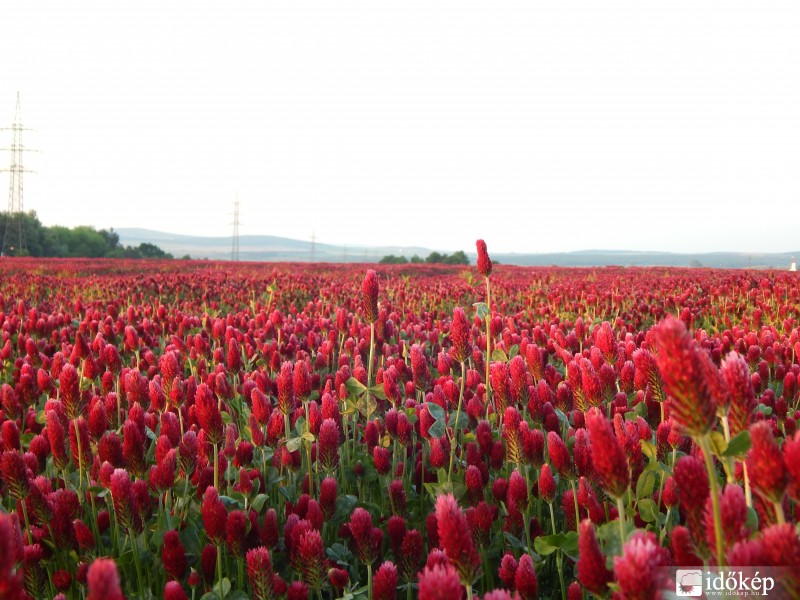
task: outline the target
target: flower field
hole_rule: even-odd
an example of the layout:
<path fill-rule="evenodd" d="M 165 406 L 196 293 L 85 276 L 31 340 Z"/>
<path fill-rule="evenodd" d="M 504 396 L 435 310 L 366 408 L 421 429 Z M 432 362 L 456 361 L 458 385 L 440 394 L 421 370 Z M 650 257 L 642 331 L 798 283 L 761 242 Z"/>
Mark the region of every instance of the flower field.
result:
<path fill-rule="evenodd" d="M 13 259 L 0 261 L 0 400 L 0 598 L 355 599 L 653 598 L 676 587 L 675 568 L 751 567 L 778 574 L 772 597 L 800 597 L 800 432 L 800 280 L 790 272 L 615 268 L 571 269 L 494 266 L 480 240 L 478 267 L 435 265 L 349 265 Z"/>

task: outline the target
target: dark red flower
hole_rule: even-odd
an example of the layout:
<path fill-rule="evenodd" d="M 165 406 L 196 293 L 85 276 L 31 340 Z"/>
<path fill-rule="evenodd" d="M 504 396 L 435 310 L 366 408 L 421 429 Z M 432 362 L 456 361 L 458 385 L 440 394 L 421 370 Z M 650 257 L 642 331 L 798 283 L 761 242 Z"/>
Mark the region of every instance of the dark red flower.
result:
<path fill-rule="evenodd" d="M 601 550 L 595 534 L 594 526 L 590 520 L 584 520 L 580 523 L 578 540 L 579 558 L 576 567 L 577 579 L 585 589 L 598 596 L 602 596 L 606 593 L 608 584 L 613 580 L 613 574 L 606 566 L 606 558 Z"/>
<path fill-rule="evenodd" d="M 188 567 L 187 560 L 184 547 L 179 537 L 178 531 L 171 530 L 166 532 L 164 536 L 162 550 L 161 554 L 162 562 L 167 573 L 174 579 L 178 580 L 182 579 Z"/>
<path fill-rule="evenodd" d="M 371 269 L 366 272 L 362 285 L 362 300 L 365 318 L 368 323 L 373 323 L 378 320 L 378 296 L 379 290 L 377 273 Z"/>
<path fill-rule="evenodd" d="M 784 469 L 783 455 L 774 438 L 771 427 L 769 422 L 763 421 L 750 426 L 751 447 L 747 454 L 746 464 L 752 488 L 766 499 L 775 503 L 781 503 L 788 483 L 787 473 Z"/>
<path fill-rule="evenodd" d="M 223 543 L 226 537 L 226 530 L 228 514 L 223 502 L 219 499 L 217 491 L 213 486 L 208 486 L 204 494 L 201 509 L 202 516 L 206 534 L 213 544 L 218 546 Z"/>
<path fill-rule="evenodd" d="M 277 597 L 274 591 L 273 584 L 273 575 L 271 559 L 267 548 L 262 546 L 248 551 L 246 557 L 248 576 L 254 600 L 272 600 Z"/>
<path fill-rule="evenodd" d="M 453 313 L 453 317 L 450 329 L 450 338 L 452 345 L 451 350 L 451 354 L 454 360 L 458 362 L 463 362 L 468 358 L 471 353 L 470 340 L 470 325 L 464 311 L 461 307 L 455 307 Z"/>
<path fill-rule="evenodd" d="M 493 265 L 488 253 L 486 242 L 482 239 L 478 239 L 476 242 L 477 256 L 477 266 L 479 273 L 485 277 L 489 277 L 492 271 Z"/>
<path fill-rule="evenodd" d="M 591 445 L 593 471 L 599 483 L 608 494 L 616 498 L 622 497 L 627 491 L 630 484 L 630 473 L 627 455 L 618 440 L 609 421 L 598 410 L 594 409 L 586 414 L 586 423 Z"/>
<path fill-rule="evenodd" d="M 198 422 L 205 433 L 207 441 L 213 445 L 219 444 L 224 439 L 224 432 L 222 419 L 217 400 L 206 384 L 202 383 L 197 388 L 195 399 L 195 408 Z"/>
<path fill-rule="evenodd" d="M 539 475 L 539 479 L 538 483 L 539 487 L 539 493 L 542 499 L 549 503 L 553 503 L 556 492 L 556 483 L 551 471 L 549 465 L 546 463 L 542 465 Z"/>

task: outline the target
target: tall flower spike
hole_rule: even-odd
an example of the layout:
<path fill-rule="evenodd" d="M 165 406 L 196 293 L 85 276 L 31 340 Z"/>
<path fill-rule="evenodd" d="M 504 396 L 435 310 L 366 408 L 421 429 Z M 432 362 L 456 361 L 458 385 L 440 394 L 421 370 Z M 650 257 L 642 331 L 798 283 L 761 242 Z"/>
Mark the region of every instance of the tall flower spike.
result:
<path fill-rule="evenodd" d="M 362 284 L 362 293 L 363 305 L 365 317 L 368 323 L 373 323 L 377 321 L 378 317 L 378 278 L 376 272 L 370 269 L 366 273 L 365 277 Z"/>
<path fill-rule="evenodd" d="M 751 426 L 750 431 L 752 445 L 747 454 L 746 462 L 750 481 L 754 490 L 773 503 L 781 503 L 787 486 L 787 474 L 783 467 L 783 456 L 773 436 L 772 429 L 768 422 L 762 421 Z"/>
<path fill-rule="evenodd" d="M 704 352 L 691 337 L 682 321 L 670 316 L 660 323 L 654 330 L 655 339 L 658 347 L 656 362 L 664 383 L 665 390 L 671 399 L 670 403 L 671 415 L 684 431 L 693 436 L 700 436 L 709 432 L 715 423 L 716 405 L 713 397 L 705 360 L 700 354 Z"/>
<path fill-rule="evenodd" d="M 595 534 L 594 526 L 591 521 L 585 520 L 580 523 L 578 543 L 579 553 L 579 559 L 576 566 L 577 580 L 590 592 L 598 596 L 602 596 L 606 593 L 608 585 L 613 579 L 613 574 L 606 566 L 606 558 L 601 550 Z"/>
<path fill-rule="evenodd" d="M 586 423 L 591 444 L 591 453 L 594 472 L 603 489 L 610 495 L 616 498 L 622 497 L 626 492 L 630 483 L 629 463 L 625 452 L 618 440 L 609 421 L 598 410 L 592 410 L 586 414 Z"/>
<path fill-rule="evenodd" d="M 270 556 L 268 549 L 262 546 L 248 551 L 246 558 L 248 576 L 252 590 L 253 596 L 256 600 L 272 600 L 276 597 L 273 588 L 273 574 Z"/>
<path fill-rule="evenodd" d="M 462 582 L 466 585 L 471 585 L 479 571 L 481 560 L 474 546 L 466 519 L 452 494 L 438 496 L 435 505 L 439 540 L 442 547 L 461 575 Z"/>
<path fill-rule="evenodd" d="M 488 253 L 486 244 L 483 239 L 479 239 L 476 241 L 477 255 L 477 263 L 478 271 L 485 277 L 489 277 L 492 271 L 493 265 Z"/>
<path fill-rule="evenodd" d="M 470 343 L 470 326 L 465 313 L 461 307 L 456 307 L 453 312 L 453 318 L 450 330 L 450 336 L 452 344 L 451 350 L 451 354 L 454 360 L 458 362 L 463 362 L 467 359 L 471 352 Z"/>

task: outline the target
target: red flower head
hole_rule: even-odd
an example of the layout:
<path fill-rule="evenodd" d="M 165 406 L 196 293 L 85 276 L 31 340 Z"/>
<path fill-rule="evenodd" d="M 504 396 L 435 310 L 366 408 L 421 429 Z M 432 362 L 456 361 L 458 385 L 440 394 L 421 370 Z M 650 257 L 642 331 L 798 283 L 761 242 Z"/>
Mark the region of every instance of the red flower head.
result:
<path fill-rule="evenodd" d="M 247 531 L 247 518 L 243 511 L 239 510 L 234 510 L 227 515 L 226 530 L 226 539 L 229 552 L 235 557 L 242 557 L 244 550 L 243 544 L 244 544 Z"/>
<path fill-rule="evenodd" d="M 578 544 L 579 548 L 579 558 L 576 567 L 578 581 L 590 592 L 598 596 L 602 596 L 606 593 L 608 584 L 613 580 L 613 574 L 606 566 L 606 558 L 601 550 L 595 534 L 594 526 L 591 521 L 585 520 L 580 523 Z"/>
<path fill-rule="evenodd" d="M 719 501 L 724 540 L 724 547 L 729 548 L 735 543 L 747 539 L 749 532 L 745 525 L 747 517 L 747 508 L 743 489 L 737 485 L 726 485 L 725 489 L 719 494 Z M 704 517 L 706 540 L 709 548 L 715 548 L 714 518 L 711 495 L 709 495 L 705 507 Z M 721 562 L 724 557 L 717 557 Z"/>
<path fill-rule="evenodd" d="M 339 462 L 339 454 L 340 434 L 338 426 L 336 422 L 332 417 L 324 420 L 319 430 L 317 449 L 317 459 L 321 467 L 327 472 L 334 470 L 337 466 Z"/>
<path fill-rule="evenodd" d="M 248 576 L 254 600 L 272 600 L 276 597 L 273 587 L 273 574 L 270 556 L 268 549 L 262 546 L 247 552 L 246 559 Z"/>
<path fill-rule="evenodd" d="M 303 580 L 310 587 L 315 590 L 320 589 L 326 573 L 325 564 L 326 557 L 325 550 L 321 535 L 319 531 L 312 529 L 302 534 L 298 544 L 297 553 L 300 566 L 300 572 Z"/>
<path fill-rule="evenodd" d="M 458 362 L 463 362 L 468 358 L 471 353 L 470 342 L 470 325 L 463 309 L 457 306 L 453 312 L 453 318 L 450 330 L 450 338 L 452 343 L 451 352 L 452 358 Z"/>
<path fill-rule="evenodd" d="M 518 562 L 511 553 L 506 552 L 501 559 L 498 574 L 505 587 L 514 590 L 516 573 L 518 566 Z"/>
<path fill-rule="evenodd" d="M 207 536 L 213 544 L 218 546 L 222 544 L 226 536 L 227 516 L 227 511 L 222 501 L 219 499 L 217 491 L 213 486 L 208 486 L 204 494 L 201 509 L 203 521 Z"/>
<path fill-rule="evenodd" d="M 746 462 L 752 488 L 768 500 L 777 503 L 782 501 L 787 485 L 787 474 L 784 468 L 783 456 L 773 436 L 772 428 L 769 422 L 762 421 L 750 426 L 750 433 L 752 446 L 748 452 Z"/>
<path fill-rule="evenodd" d="M 366 509 L 359 507 L 352 512 L 350 520 L 348 524 L 352 538 L 352 542 L 355 549 L 355 553 L 361 561 L 366 564 L 371 564 L 377 559 L 377 553 L 373 543 L 374 533 L 371 515 Z"/>
<path fill-rule="evenodd" d="M 21 453 L 17 450 L 7 450 L 2 453 L 0 460 L 0 474 L 11 496 L 18 501 L 22 501 L 28 494 L 30 486 L 30 472 Z"/>
<path fill-rule="evenodd" d="M 550 457 L 550 461 L 561 476 L 570 479 L 574 477 L 574 467 L 572 459 L 566 446 L 563 440 L 556 432 L 550 431 L 547 436 L 548 453 Z"/>
<path fill-rule="evenodd" d="M 687 521 L 693 534 L 700 534 L 702 514 L 710 492 L 708 476 L 702 459 L 694 456 L 684 456 L 679 459 L 675 465 L 673 475 L 679 494 L 681 509 L 687 513 Z"/>
<path fill-rule="evenodd" d="M 735 436 L 748 427 L 750 422 L 752 413 L 756 405 L 755 394 L 747 361 L 737 353 L 731 351 L 722 362 L 720 369 L 720 374 L 727 387 L 730 397 L 730 402 L 728 410 L 728 418 L 731 436 Z"/>
<path fill-rule="evenodd" d="M 396 591 L 398 580 L 398 575 L 396 566 L 391 561 L 385 561 L 379 568 L 375 574 L 373 581 L 373 596 L 374 600 L 395 600 L 396 596 Z"/>
<path fill-rule="evenodd" d="M 665 571 L 659 567 L 670 566 L 670 556 L 668 550 L 659 546 L 653 533 L 637 530 L 623 547 L 623 552 L 621 556 L 616 556 L 614 560 L 614 574 L 616 581 L 620 587 L 624 598 L 632 600 L 649 600 L 658 596 L 668 582 Z"/>
<path fill-rule="evenodd" d="M 349 581 L 349 575 L 346 570 L 339 568 L 331 568 L 328 572 L 328 579 L 331 586 L 339 593 L 346 587 Z"/>
<path fill-rule="evenodd" d="M 457 600 L 461 598 L 464 590 L 460 580 L 459 574 L 453 566 L 449 564 L 428 566 L 420 573 L 418 585 L 418 600 Z"/>
<path fill-rule="evenodd" d="M 309 594 L 308 586 L 302 581 L 293 581 L 289 586 L 286 592 L 286 600 L 308 600 Z"/>
<path fill-rule="evenodd" d="M 532 600 L 537 597 L 538 583 L 532 558 L 529 554 L 523 554 L 519 560 L 515 575 L 515 584 L 516 590 L 522 600 Z"/>
<path fill-rule="evenodd" d="M 549 466 L 550 465 L 546 463 L 542 465 L 539 476 L 539 494 L 547 503 L 551 503 L 554 501 L 556 492 L 556 483 Z"/>
<path fill-rule="evenodd" d="M 161 556 L 164 567 L 166 571 L 173 579 L 178 580 L 182 579 L 188 567 L 184 546 L 180 540 L 178 532 L 174 530 L 170 530 L 165 533 L 163 543 Z"/>
<path fill-rule="evenodd" d="M 81 394 L 79 384 L 79 375 L 73 364 L 67 363 L 62 367 L 59 377 L 60 398 L 65 407 L 67 416 L 70 420 L 75 418 L 81 413 Z"/>
<path fill-rule="evenodd" d="M 362 298 L 365 318 L 369 324 L 378 321 L 378 294 L 379 290 L 377 273 L 373 270 L 368 270 L 362 284 Z"/>
<path fill-rule="evenodd" d="M 87 576 L 88 591 L 87 600 L 124 600 L 124 596 L 121 590 L 120 579 L 116 564 L 113 559 L 103 558 L 98 558 L 93 562 L 89 568 Z"/>
<path fill-rule="evenodd" d="M 668 316 L 654 330 L 658 351 L 656 362 L 664 383 L 664 388 L 670 398 L 671 416 L 687 434 L 696 436 L 708 433 L 714 425 L 716 409 L 716 403 L 712 393 L 712 383 L 709 378 L 708 357 L 691 337 L 682 321 Z"/>
<path fill-rule="evenodd" d="M 590 438 L 593 469 L 598 481 L 607 493 L 616 498 L 622 497 L 626 492 L 630 483 L 629 463 L 625 452 L 618 440 L 609 421 L 598 410 L 593 410 L 586 414 L 586 423 Z"/>
<path fill-rule="evenodd" d="M 670 541 L 670 546 L 672 550 L 674 558 L 674 562 L 678 565 L 684 565 L 688 567 L 703 566 L 703 560 L 695 553 L 695 546 L 690 533 L 686 527 L 679 525 L 672 530 Z M 744 565 L 744 563 L 738 562 L 733 562 L 730 564 L 739 565 Z M 729 560 L 733 559 L 729 553 Z"/>
<path fill-rule="evenodd" d="M 439 543 L 459 572 L 463 582 L 467 585 L 471 584 L 479 572 L 481 560 L 474 546 L 466 519 L 452 494 L 438 496 L 435 505 L 435 512 L 437 520 Z"/>
<path fill-rule="evenodd" d="M 479 239 L 476 241 L 477 255 L 477 265 L 479 273 L 485 277 L 489 277 L 492 271 L 493 265 L 488 253 L 486 244 L 484 240 Z"/>
<path fill-rule="evenodd" d="M 410 582 L 416 577 L 416 573 L 422 560 L 423 548 L 423 541 L 422 536 L 419 531 L 414 529 L 406 532 L 402 542 L 400 556 L 397 560 L 404 580 Z"/>
<path fill-rule="evenodd" d="M 277 405 L 279 410 L 283 415 L 288 414 L 293 410 L 295 401 L 293 378 L 293 363 L 286 361 L 281 364 L 280 372 L 277 377 L 276 381 L 278 390 L 278 400 Z"/>
<path fill-rule="evenodd" d="M 179 582 L 175 581 L 170 581 L 165 585 L 164 596 L 164 600 L 189 600 L 187 595 L 181 586 Z"/>
<path fill-rule="evenodd" d="M 224 433 L 223 424 L 217 401 L 213 394 L 206 384 L 202 383 L 197 386 L 195 398 L 195 408 L 198 421 L 206 436 L 206 440 L 213 445 L 219 444 L 224 438 Z"/>

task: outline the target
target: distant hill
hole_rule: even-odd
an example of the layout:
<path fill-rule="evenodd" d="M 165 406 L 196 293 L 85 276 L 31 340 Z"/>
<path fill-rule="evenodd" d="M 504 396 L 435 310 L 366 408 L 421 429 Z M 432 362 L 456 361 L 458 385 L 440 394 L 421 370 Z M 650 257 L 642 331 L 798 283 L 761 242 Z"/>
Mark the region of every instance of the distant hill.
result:
<path fill-rule="evenodd" d="M 695 254 L 615 250 L 583 250 L 571 252 L 522 254 L 489 253 L 497 263 L 525 266 L 658 266 L 773 269 L 787 270 L 795 257 L 800 258 L 800 251 L 784 253 L 752 253 L 719 252 Z M 136 228 L 123 228 L 116 230 L 122 244 L 135 246 L 142 243 L 154 244 L 177 257 L 189 255 L 193 258 L 206 258 L 214 260 L 229 260 L 231 256 L 232 240 L 230 236 L 220 237 L 189 236 Z M 312 262 L 311 241 L 272 236 L 242 235 L 239 239 L 239 256 L 241 261 L 273 261 Z M 364 246 L 349 246 L 315 243 L 313 260 L 319 262 L 377 262 L 385 255 L 405 256 L 410 259 L 414 255 L 424 258 L 435 250 L 448 253 L 459 249 L 387 246 L 370 247 Z M 475 253 L 467 253 L 473 264 L 476 259 Z"/>

